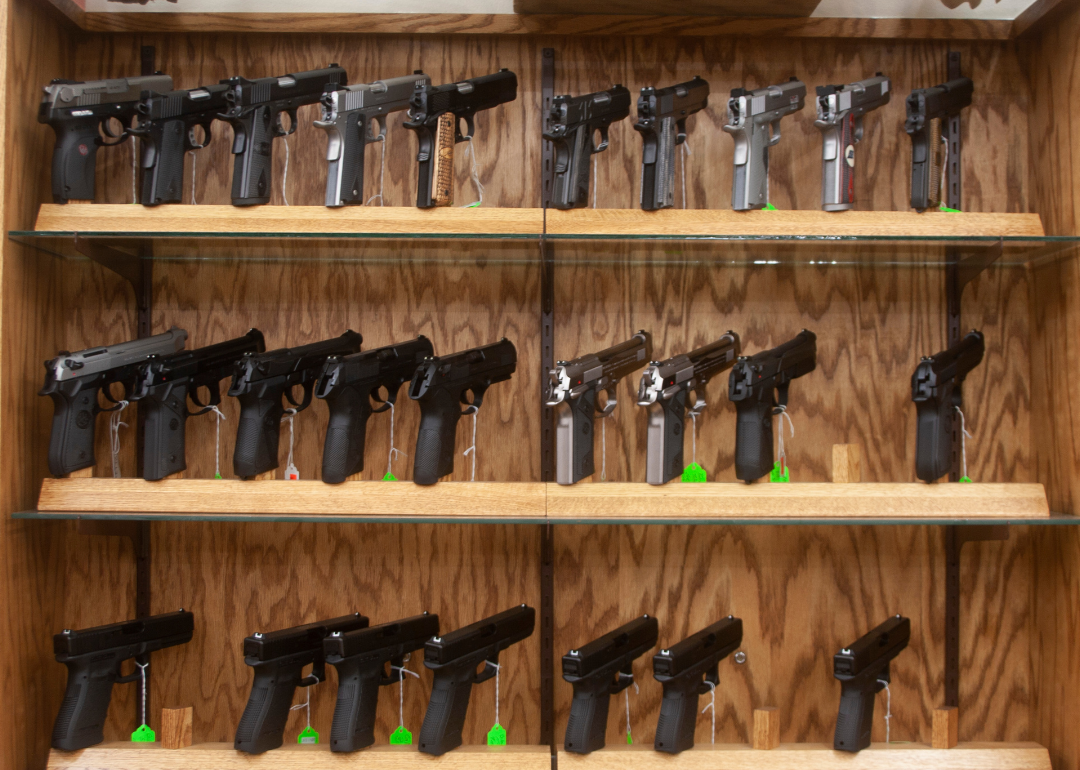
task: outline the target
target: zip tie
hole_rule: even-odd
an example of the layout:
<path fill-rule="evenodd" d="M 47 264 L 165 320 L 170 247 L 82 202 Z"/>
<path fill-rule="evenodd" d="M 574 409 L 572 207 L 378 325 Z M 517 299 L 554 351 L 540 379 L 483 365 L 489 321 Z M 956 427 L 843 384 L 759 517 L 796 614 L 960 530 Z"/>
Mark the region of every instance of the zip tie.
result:
<path fill-rule="evenodd" d="M 472 411 L 467 413 L 473 415 L 472 438 L 472 442 L 470 447 L 463 452 L 463 457 L 471 454 L 471 476 L 470 481 L 475 481 L 476 469 L 476 428 L 478 408 L 473 405 L 468 406 Z"/>
<path fill-rule="evenodd" d="M 283 175 L 282 190 L 284 205 L 289 206 L 290 204 L 287 197 L 287 180 L 289 161 L 289 148 L 288 135 L 284 136 L 285 156 L 285 163 Z"/>
<path fill-rule="evenodd" d="M 693 155 L 688 144 L 688 139 L 684 139 L 682 144 L 681 163 L 682 200 L 682 208 L 687 209 L 686 179 L 686 158 L 687 154 Z"/>
<path fill-rule="evenodd" d="M 110 437 L 110 443 L 113 478 L 121 478 L 121 473 L 119 463 L 119 427 L 128 427 L 127 423 L 120 421 L 122 411 L 130 404 L 127 400 L 122 400 L 118 403 L 118 407 L 110 413 L 109 425 Z"/>
<path fill-rule="evenodd" d="M 462 208 L 470 208 L 482 205 L 484 188 L 480 181 L 477 166 L 476 155 L 473 143 L 473 137 L 467 137 L 468 143 L 466 150 L 470 157 L 471 161 L 471 178 L 477 190 L 478 197 L 478 201 L 470 204 L 465 204 Z"/>
<path fill-rule="evenodd" d="M 133 135 L 131 139 L 132 155 L 132 203 L 138 203 L 138 199 L 136 187 L 137 167 L 136 139 Z"/>
<path fill-rule="evenodd" d="M 878 683 L 883 685 L 887 698 L 886 712 L 884 716 L 886 731 L 886 744 L 890 744 L 890 722 L 892 717 L 891 712 L 891 693 L 889 687 L 889 683 L 882 680 L 878 680 Z"/>
<path fill-rule="evenodd" d="M 629 700 L 629 687 L 624 689 L 626 709 L 626 728 L 627 742 L 632 744 L 631 729 L 630 709 Z M 639 694 L 640 689 L 636 681 L 632 682 L 635 694 Z M 623 675 L 633 679 L 633 674 Z"/>
<path fill-rule="evenodd" d="M 310 711 L 310 696 L 312 688 L 318 684 L 318 682 L 306 687 L 305 690 L 306 697 L 304 703 L 291 706 L 290 711 L 302 709 L 306 709 L 307 728 L 311 728 Z"/>
<path fill-rule="evenodd" d="M 191 205 L 197 205 L 195 193 L 195 177 L 197 154 L 195 150 L 190 150 L 188 154 L 192 157 L 192 170 L 191 193 Z"/>
<path fill-rule="evenodd" d="M 419 679 L 419 674 L 408 669 L 403 666 L 395 666 L 391 665 L 391 670 L 399 671 L 402 675 L 399 679 L 399 726 L 404 727 L 403 714 L 403 687 L 405 679 L 404 674 L 411 675 Z M 412 654 L 406 654 L 404 658 L 403 662 L 407 662 L 410 658 Z"/>
<path fill-rule="evenodd" d="M 395 456 L 408 456 L 394 446 L 394 403 L 389 401 L 391 423 L 390 428 L 390 447 L 388 455 L 388 459 L 387 474 L 392 474 L 392 463 Z"/>
<path fill-rule="evenodd" d="M 141 715 L 142 725 L 146 725 L 146 670 L 150 663 L 141 664 L 136 661 L 135 664 L 140 670 L 141 684 Z"/>
<path fill-rule="evenodd" d="M 593 163 L 593 172 L 592 176 L 593 192 L 592 208 L 597 209 L 597 192 L 598 186 L 597 173 L 597 153 L 594 153 L 592 157 Z"/>
<path fill-rule="evenodd" d="M 496 725 L 500 724 L 499 719 L 499 700 L 500 686 L 499 681 L 501 665 L 488 661 L 484 661 L 489 665 L 494 666 L 496 671 L 495 680 L 495 723 Z"/>
<path fill-rule="evenodd" d="M 715 708 L 715 684 L 707 681 L 704 683 L 709 686 L 711 698 L 710 703 L 703 708 L 701 714 L 708 710 L 711 710 L 711 743 L 715 745 L 715 717 L 716 713 Z"/>
<path fill-rule="evenodd" d="M 965 420 L 964 415 L 960 407 L 954 407 L 960 418 L 961 426 L 961 462 L 962 460 L 961 478 L 968 477 L 966 462 L 966 438 L 974 438 L 966 429 Z"/>
<path fill-rule="evenodd" d="M 386 137 L 384 134 L 380 134 L 376 141 L 382 142 L 381 149 L 381 159 L 379 183 L 379 189 L 378 193 L 372 196 L 366 201 L 364 205 L 371 205 L 372 201 L 378 199 L 380 208 L 384 205 L 383 195 L 384 185 L 385 163 Z"/>
<path fill-rule="evenodd" d="M 777 413 L 779 417 L 778 457 L 782 462 L 787 459 L 784 446 L 783 427 L 783 422 L 786 417 L 790 430 L 790 437 L 794 438 L 794 427 L 786 406 L 780 406 Z"/>
<path fill-rule="evenodd" d="M 220 432 L 221 422 L 227 419 L 217 405 L 212 405 L 209 410 L 215 417 L 216 434 L 215 443 L 215 479 L 221 479 L 220 468 Z"/>

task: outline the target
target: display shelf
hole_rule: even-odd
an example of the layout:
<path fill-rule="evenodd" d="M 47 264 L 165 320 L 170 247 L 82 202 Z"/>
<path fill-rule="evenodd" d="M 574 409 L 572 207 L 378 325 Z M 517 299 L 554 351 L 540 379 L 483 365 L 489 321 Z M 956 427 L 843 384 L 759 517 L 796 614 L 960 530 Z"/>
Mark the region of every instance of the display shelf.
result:
<path fill-rule="evenodd" d="M 233 768 L 287 770 L 320 770 L 324 768 L 355 767 L 376 770 L 410 770 L 414 768 L 436 768 L 450 770 L 551 770 L 551 755 L 548 746 L 462 746 L 439 757 L 422 754 L 413 746 L 375 746 L 355 753 L 343 754 L 331 753 L 328 744 L 310 745 L 289 745 L 257 755 L 236 752 L 231 743 L 203 743 L 180 749 L 166 749 L 159 743 L 114 742 L 72 752 L 50 751 L 47 770 L 145 770 L 150 767 L 156 770 L 229 770 Z"/>

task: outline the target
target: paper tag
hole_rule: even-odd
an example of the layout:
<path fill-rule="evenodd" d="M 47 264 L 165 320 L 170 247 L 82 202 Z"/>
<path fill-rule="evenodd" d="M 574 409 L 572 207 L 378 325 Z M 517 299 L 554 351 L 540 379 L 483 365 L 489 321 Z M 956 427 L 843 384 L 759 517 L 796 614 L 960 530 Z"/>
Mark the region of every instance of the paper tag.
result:
<path fill-rule="evenodd" d="M 131 742 L 148 742 L 152 743 L 156 741 L 156 734 L 148 725 L 143 724 L 134 731 L 131 735 Z"/>
<path fill-rule="evenodd" d="M 500 725 L 497 722 L 488 733 L 487 736 L 487 745 L 494 745 L 505 746 L 507 742 L 507 737 L 505 729 Z"/>
<path fill-rule="evenodd" d="M 219 472 L 216 472 L 214 476 L 215 479 L 219 479 L 219 480 L 223 478 Z"/>
<path fill-rule="evenodd" d="M 397 481 L 396 477 L 390 472 L 388 471 L 384 476 L 382 480 L 385 481 Z"/>
<path fill-rule="evenodd" d="M 390 745 L 411 745 L 412 739 L 411 732 L 402 725 L 399 725 L 390 736 L 389 741 Z"/>
<path fill-rule="evenodd" d="M 285 480 L 299 480 L 300 478 L 298 470 L 293 463 L 289 463 L 285 470 Z"/>
<path fill-rule="evenodd" d="M 973 483 L 973 481 L 970 477 L 966 476 L 962 477 L 957 481 L 960 483 Z"/>
<path fill-rule="evenodd" d="M 766 211 L 775 211 L 777 210 L 775 206 L 771 203 L 767 203 L 763 210 Z"/>
<path fill-rule="evenodd" d="M 308 726 L 300 733 L 297 740 L 299 744 L 318 744 L 319 740 L 319 735 L 312 727 Z"/>
<path fill-rule="evenodd" d="M 698 463 L 691 463 L 683 472 L 681 479 L 683 483 L 703 483 L 707 481 L 707 476 L 705 470 Z"/>
<path fill-rule="evenodd" d="M 943 202 L 940 206 L 939 210 L 943 212 L 954 213 L 961 213 L 959 209 L 949 208 Z"/>
<path fill-rule="evenodd" d="M 774 463 L 774 467 L 770 474 L 770 482 L 775 483 L 788 483 L 790 480 L 790 467 L 786 465 L 783 461 L 778 461 Z"/>
<path fill-rule="evenodd" d="M 630 733 L 628 732 L 626 736 L 626 741 L 628 745 L 632 745 L 633 741 Z"/>
<path fill-rule="evenodd" d="M 478 201 L 473 203 L 463 206 L 466 208 L 476 208 L 481 206 L 481 202 Z"/>

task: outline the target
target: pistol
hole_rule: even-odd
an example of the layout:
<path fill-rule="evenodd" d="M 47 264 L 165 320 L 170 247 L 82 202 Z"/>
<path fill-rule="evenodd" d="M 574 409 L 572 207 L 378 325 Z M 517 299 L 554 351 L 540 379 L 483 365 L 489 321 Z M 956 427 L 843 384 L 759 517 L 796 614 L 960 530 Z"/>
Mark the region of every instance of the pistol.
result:
<path fill-rule="evenodd" d="M 386 115 L 409 108 L 415 90 L 429 86 L 431 79 L 420 71 L 413 75 L 380 80 L 370 84 L 358 84 L 324 92 L 321 98 L 321 118 L 313 124 L 328 134 L 327 154 L 328 168 L 325 206 L 338 207 L 348 205 L 361 205 L 366 201 L 363 193 L 364 183 L 365 151 L 368 144 L 385 139 L 387 130 Z M 377 135 L 373 133 L 371 123 L 374 119 L 380 131 Z"/>
<path fill-rule="evenodd" d="M 834 656 L 834 675 L 842 684 L 841 699 L 834 738 L 834 750 L 857 752 L 870 746 L 875 695 L 890 682 L 890 662 L 908 644 L 910 637 L 910 619 L 896 615 L 874 629 Z"/>
<path fill-rule="evenodd" d="M 889 103 L 891 97 L 890 80 L 879 72 L 875 76 L 847 85 L 817 86 L 817 118 L 814 124 L 823 134 L 822 193 L 822 208 L 826 211 L 840 211 L 852 208 L 854 200 L 855 145 L 864 138 L 863 118 L 867 113 Z"/>
<path fill-rule="evenodd" d="M 552 143 L 555 163 L 550 203 L 554 208 L 564 210 L 587 206 L 591 172 L 590 157 L 607 149 L 609 142 L 608 135 L 610 124 L 628 117 L 630 108 L 630 91 L 617 83 L 610 89 L 580 96 L 561 95 L 555 96 L 545 122 L 544 139 Z M 599 145 L 594 144 L 594 135 L 598 130 L 602 139 Z"/>
<path fill-rule="evenodd" d="M 297 108 L 319 102 L 326 91 L 347 83 L 346 71 L 334 63 L 326 68 L 252 80 L 237 76 L 220 82 L 228 86 L 225 96 L 228 108 L 217 116 L 232 125 L 234 134 L 232 150 L 234 161 L 231 196 L 233 205 L 243 206 L 269 203 L 271 193 L 273 138 L 291 135 L 297 128 Z M 288 130 L 283 127 L 281 115 L 286 112 L 291 120 Z"/>
<path fill-rule="evenodd" d="M 93 201 L 95 189 L 95 163 L 98 146 L 115 146 L 127 140 L 141 95 L 147 90 L 166 92 L 172 90 L 173 84 L 169 76 L 159 73 L 150 76 L 84 81 L 55 79 L 45 87 L 37 121 L 49 124 L 56 133 L 51 173 L 53 198 L 55 203 L 65 204 L 69 199 Z M 114 133 L 110 122 L 114 117 L 123 127 L 119 134 Z"/>
<path fill-rule="evenodd" d="M 905 130 L 912 138 L 911 193 L 911 206 L 921 212 L 929 208 L 937 208 L 942 202 L 943 175 L 947 159 L 947 143 L 942 124 L 971 104 L 974 83 L 970 78 L 962 77 L 931 88 L 914 90 L 907 99 Z"/>
<path fill-rule="evenodd" d="M 640 196 L 641 209 L 649 211 L 673 207 L 675 180 L 675 147 L 686 140 L 686 119 L 708 105 L 709 83 L 697 75 L 690 81 L 660 89 L 650 87 L 642 88 L 637 104 L 637 120 L 633 127 L 642 135 L 643 147 L 642 177 Z"/>
<path fill-rule="evenodd" d="M 532 635 L 535 623 L 535 610 L 523 604 L 428 641 L 425 645 L 424 665 L 434 672 L 432 691 L 418 741 L 419 751 L 437 756 L 460 746 L 472 686 L 493 678 L 497 671 L 500 651 Z M 482 662 L 485 669 L 478 674 L 476 669 Z"/>
<path fill-rule="evenodd" d="M 344 356 L 333 356 L 327 359 L 315 392 L 316 397 L 326 400 L 331 412 L 323 450 L 322 479 L 328 483 L 342 483 L 350 476 L 363 470 L 367 420 L 371 414 L 385 411 L 395 404 L 401 385 L 410 380 L 424 359 L 433 356 L 433 346 L 422 334 L 416 340 Z M 381 388 L 386 390 L 386 399 L 381 398 Z M 372 408 L 372 401 L 380 403 L 377 408 Z"/>
<path fill-rule="evenodd" d="M 135 385 L 130 396 L 131 401 L 140 403 L 140 409 L 145 409 L 143 453 L 143 479 L 158 480 L 186 469 L 185 436 L 186 418 L 203 414 L 221 403 L 220 381 L 233 371 L 237 360 L 247 352 L 264 352 L 264 338 L 259 330 L 253 329 L 241 337 L 194 350 L 184 350 L 168 355 L 153 354 L 139 365 Z M 209 391 L 208 403 L 201 402 L 198 390 L 204 387 Z M 199 411 L 188 412 L 187 402 L 189 396 Z"/>
<path fill-rule="evenodd" d="M 54 409 L 48 455 L 49 470 L 53 475 L 59 477 L 80 469 L 94 466 L 95 419 L 98 412 L 117 410 L 121 401 L 129 399 L 137 381 L 138 365 L 154 354 L 167 355 L 183 348 L 187 337 L 186 331 L 173 326 L 168 332 L 109 346 L 91 348 L 73 353 L 61 351 L 56 358 L 44 362 L 47 377 L 38 395 L 48 395 L 53 399 Z M 120 399 L 114 399 L 110 389 L 114 383 L 119 383 L 124 391 Z M 99 392 L 114 406 L 101 408 L 98 398 Z"/>
<path fill-rule="evenodd" d="M 711 625 L 654 656 L 653 661 L 654 678 L 663 685 L 663 698 L 654 743 L 655 750 L 675 754 L 693 747 L 699 696 L 718 685 L 718 663 L 739 647 L 742 640 L 742 620 L 730 616 Z"/>
<path fill-rule="evenodd" d="M 249 477 L 277 468 L 281 420 L 284 414 L 283 395 L 298 414 L 311 404 L 314 388 L 329 356 L 355 354 L 360 348 L 363 336 L 349 329 L 341 336 L 303 346 L 258 353 L 247 352 L 236 362 L 228 395 L 239 399 L 241 408 L 233 464 L 236 476 Z M 303 399 L 299 403 L 294 400 L 291 389 L 295 386 L 303 386 Z"/>
<path fill-rule="evenodd" d="M 638 392 L 637 404 L 648 408 L 647 483 L 654 485 L 661 485 L 680 475 L 684 469 L 684 433 L 688 399 L 691 392 L 695 393 L 695 401 L 689 412 L 696 417 L 705 407 L 704 390 L 709 381 L 719 373 L 733 366 L 740 351 L 740 339 L 735 332 L 729 331 L 716 341 L 685 354 L 681 354 L 660 362 L 652 362 L 642 376 Z"/>
<path fill-rule="evenodd" d="M 331 752 L 350 752 L 373 745 L 379 688 L 400 682 L 404 675 L 400 669 L 404 664 L 406 655 L 424 647 L 425 643 L 439 632 L 438 615 L 424 614 L 393 622 L 346 632 L 335 631 L 323 640 L 325 660 L 337 669 L 339 684 L 331 732 Z M 391 668 L 387 674 L 387 663 Z"/>
<path fill-rule="evenodd" d="M 732 135 L 734 142 L 734 167 L 732 205 L 733 210 L 747 210 L 764 209 L 769 202 L 768 185 L 769 147 L 776 145 L 781 139 L 780 122 L 783 117 L 802 109 L 805 104 L 806 88 L 804 83 L 793 76 L 789 82 L 751 91 L 741 88 L 732 89 L 727 110 L 727 123 L 721 129 Z"/>
<path fill-rule="evenodd" d="M 414 457 L 414 482 L 421 485 L 435 484 L 440 478 L 453 472 L 455 435 L 458 422 L 463 414 L 471 414 L 479 410 L 487 389 L 495 383 L 509 380 L 516 369 L 516 349 L 512 342 L 504 338 L 499 342 L 447 355 L 424 359 L 413 375 L 408 396 L 420 403 L 421 419 Z"/>
<path fill-rule="evenodd" d="M 226 98 L 230 87 L 221 83 L 190 90 L 145 93 L 136 106 L 138 118 L 136 125 L 129 133 L 142 139 L 140 165 L 142 169 L 140 203 L 148 206 L 181 202 L 183 189 L 183 159 L 186 152 L 207 146 L 212 138 L 212 122 L 230 106 Z M 195 134 L 196 127 L 202 128 L 203 138 L 199 143 Z"/>
<path fill-rule="evenodd" d="M 922 358 L 912 377 L 912 397 L 917 409 L 916 472 L 919 480 L 934 482 L 949 472 L 952 466 L 954 417 L 957 408 L 962 407 L 961 386 L 968 373 L 982 361 L 985 350 L 984 337 L 981 332 L 973 330 L 955 345 L 935 355 Z"/>
<path fill-rule="evenodd" d="M 749 483 L 770 472 L 774 466 L 772 418 L 786 408 L 790 381 L 816 369 L 816 335 L 804 329 L 793 339 L 770 350 L 760 352 L 751 357 L 739 356 L 729 375 L 729 399 L 736 403 L 737 415 L 736 454 L 735 461 L 737 478 Z"/>
<path fill-rule="evenodd" d="M 656 645 L 658 637 L 658 623 L 655 618 L 644 615 L 577 649 L 570 650 L 562 659 L 563 678 L 573 685 L 573 697 L 564 742 L 565 751 L 580 754 L 586 754 L 604 748 L 605 736 L 611 696 L 623 691 L 633 683 L 632 665 L 634 661 Z"/>
<path fill-rule="evenodd" d="M 613 412 L 617 405 L 616 386 L 621 379 L 640 368 L 652 357 L 651 334 L 641 330 L 626 341 L 604 350 L 584 355 L 569 361 L 558 361 L 555 369 L 550 370 L 545 405 L 556 407 L 556 476 L 558 484 L 567 485 L 572 484 L 594 473 L 594 422 L 598 392 L 603 389 L 607 394 L 607 401 L 601 413 L 603 418 Z"/>
<path fill-rule="evenodd" d="M 431 86 L 430 79 L 418 79 L 423 75 L 418 71 L 410 108 L 404 126 L 416 132 L 419 146 L 417 157 L 419 169 L 416 207 L 423 208 L 453 205 L 453 166 L 454 144 L 473 138 L 475 132 L 474 119 L 476 113 L 515 100 L 517 95 L 517 79 L 515 73 L 503 68 L 496 73 L 440 86 Z M 464 118 L 467 132 L 461 133 L 460 122 Z"/>
<path fill-rule="evenodd" d="M 336 632 L 347 632 L 368 627 L 369 618 L 357 613 L 268 633 L 256 633 L 244 639 L 243 647 L 245 663 L 253 668 L 253 682 L 250 694 L 235 735 L 234 749 L 251 754 L 258 754 L 281 746 L 296 687 L 308 687 L 325 680 L 324 639 Z M 312 665 L 311 674 L 301 677 L 302 671 L 308 665 Z"/>
<path fill-rule="evenodd" d="M 190 641 L 193 636 L 193 613 L 181 609 L 180 611 L 80 630 L 67 629 L 54 636 L 54 651 L 57 661 L 67 665 L 68 674 L 65 694 L 54 724 L 51 742 L 53 749 L 72 751 L 96 745 L 104 740 L 103 729 L 111 699 L 113 684 L 134 682 L 140 678 L 141 672 L 136 668 L 132 674 L 123 677 L 119 672 L 123 661 Z"/>

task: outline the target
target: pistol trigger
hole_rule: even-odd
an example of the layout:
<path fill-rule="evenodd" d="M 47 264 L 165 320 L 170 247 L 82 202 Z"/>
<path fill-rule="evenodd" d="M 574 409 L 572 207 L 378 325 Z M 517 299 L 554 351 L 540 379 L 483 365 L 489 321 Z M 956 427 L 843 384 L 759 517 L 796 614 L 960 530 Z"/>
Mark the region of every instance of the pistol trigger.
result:
<path fill-rule="evenodd" d="M 458 117 L 456 128 L 457 134 L 456 141 L 458 142 L 467 140 L 472 138 L 475 132 L 474 119 L 474 115 L 472 111 Z M 463 135 L 460 131 L 460 119 L 464 119 L 466 123 L 466 133 Z"/>
<path fill-rule="evenodd" d="M 782 385 L 778 386 L 777 391 L 779 397 L 775 402 L 776 411 L 773 412 L 778 414 L 778 410 L 786 408 L 788 400 L 789 383 L 785 383 Z"/>
<path fill-rule="evenodd" d="M 608 125 L 605 124 L 599 127 L 601 138 L 601 142 L 599 146 L 594 146 L 592 153 L 598 153 L 604 151 L 608 146 L 609 142 L 608 131 Z M 592 141 L 592 137 L 590 135 L 590 142 Z"/>
<path fill-rule="evenodd" d="M 686 120 L 684 119 L 676 121 L 676 128 L 677 132 L 676 136 L 675 145 L 677 146 L 685 142 L 687 138 L 686 129 Z"/>
<path fill-rule="evenodd" d="M 862 141 L 864 134 L 863 116 L 860 116 L 855 119 L 853 135 L 853 143 L 858 143 Z"/>
<path fill-rule="evenodd" d="M 768 143 L 770 147 L 775 145 L 780 141 L 781 137 L 780 119 L 778 119 L 770 124 L 770 132 L 771 134 Z"/>

